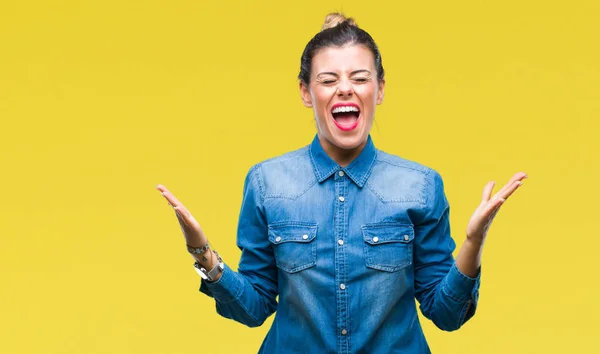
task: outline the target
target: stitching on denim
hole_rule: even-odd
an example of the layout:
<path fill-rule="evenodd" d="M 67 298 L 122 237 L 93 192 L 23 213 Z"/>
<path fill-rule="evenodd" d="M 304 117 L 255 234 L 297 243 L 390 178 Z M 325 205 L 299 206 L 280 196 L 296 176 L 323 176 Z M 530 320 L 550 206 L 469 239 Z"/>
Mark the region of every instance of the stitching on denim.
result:
<path fill-rule="evenodd" d="M 292 268 L 284 267 L 277 264 L 278 267 L 284 271 L 291 274 L 296 273 L 314 266 L 316 265 L 316 259 L 314 260 L 309 263 Z M 314 254 L 316 253 L 316 249 L 313 253 Z M 313 246 L 313 249 L 317 248 Z"/>
<path fill-rule="evenodd" d="M 365 224 L 361 226 L 362 234 L 363 234 L 365 259 L 367 267 L 389 272 L 396 272 L 406 268 L 413 264 L 413 243 L 400 240 L 396 243 L 400 243 L 406 246 L 408 255 L 407 260 L 400 265 L 384 264 L 378 263 L 373 257 L 373 252 L 369 252 L 370 247 L 385 247 L 384 244 L 373 245 L 368 242 L 365 233 L 371 230 L 377 230 L 387 228 L 402 229 L 411 229 L 410 233 L 412 237 L 409 241 L 414 241 L 414 228 L 413 224 L 392 222 L 381 222 L 375 223 Z"/>
<path fill-rule="evenodd" d="M 375 223 L 369 223 L 362 225 L 362 229 L 378 228 L 387 227 L 410 227 L 413 231 L 414 232 L 414 224 L 410 223 L 396 222 L 379 222 Z"/>
<path fill-rule="evenodd" d="M 293 242 L 303 244 L 312 242 L 316 236 L 316 228 L 314 229 L 311 228 L 309 231 L 304 230 L 302 231 L 312 235 L 306 239 L 301 239 L 296 236 L 292 236 L 284 234 L 274 233 L 279 229 L 268 229 L 268 239 L 271 243 L 276 245 L 285 243 L 289 242 Z M 276 237 L 280 237 L 280 241 L 275 241 Z M 302 230 L 301 228 L 296 231 Z"/>
<path fill-rule="evenodd" d="M 265 193 L 263 185 L 262 176 L 262 171 L 261 166 L 262 165 L 258 164 L 252 167 L 250 173 L 250 177 L 252 182 L 257 184 L 257 185 L 259 192 L 260 201 L 264 203 L 264 193 Z"/>
<path fill-rule="evenodd" d="M 461 310 L 461 312 L 458 318 L 458 323 L 456 324 L 456 328 L 459 328 L 464 323 L 467 313 L 470 308 L 471 304 L 471 300 L 468 300 L 463 306 Z"/>
<path fill-rule="evenodd" d="M 322 179 L 322 178 L 318 169 L 312 153 L 312 145 L 309 145 L 308 150 L 310 159 L 313 169 L 318 181 L 321 181 Z"/>
<path fill-rule="evenodd" d="M 387 199 L 382 196 L 372 185 L 369 181 L 366 185 L 366 186 L 371 192 L 377 196 L 381 203 L 385 204 L 392 203 L 408 203 L 412 202 L 419 203 L 425 205 L 426 201 L 423 199 L 410 198 L 392 199 Z"/>
<path fill-rule="evenodd" d="M 304 240 L 296 243 L 307 244 L 312 244 L 311 248 L 312 256 L 309 262 L 305 264 L 294 267 L 288 267 L 281 263 L 278 257 L 275 255 L 276 266 L 287 273 L 295 273 L 316 265 L 316 243 L 314 242 L 318 229 L 318 223 L 314 222 L 292 221 L 279 221 L 267 225 L 268 231 L 268 238 L 271 243 L 277 245 L 282 243 L 275 243 L 273 238 L 271 235 L 271 230 L 276 230 L 290 226 L 295 227 L 301 227 L 309 230 L 311 236 L 308 240 Z"/>
<path fill-rule="evenodd" d="M 462 300 L 457 297 L 459 296 L 455 294 L 452 289 L 448 286 L 447 281 L 448 280 L 444 280 L 444 281 L 442 284 L 442 292 L 453 300 L 458 303 L 462 303 L 466 301 L 468 300 Z"/>
<path fill-rule="evenodd" d="M 268 165 L 273 163 L 277 163 L 299 158 L 308 153 L 308 145 L 293 151 L 291 151 L 282 155 L 278 156 L 265 160 L 260 163 L 263 165 Z"/>
<path fill-rule="evenodd" d="M 253 321 L 258 325 L 260 322 L 257 317 L 254 316 L 248 309 L 242 301 L 239 301 L 239 298 L 235 300 L 237 301 L 237 302 L 240 306 Z M 241 295 L 241 290 L 240 293 Z"/>
<path fill-rule="evenodd" d="M 243 290 L 243 284 L 238 283 L 237 290 L 236 288 L 234 292 L 232 292 L 236 294 L 233 296 L 227 296 L 230 297 L 229 299 L 224 301 L 220 300 L 218 302 L 222 304 L 228 304 L 235 301 L 238 301 L 241 294 Z M 223 278 L 221 278 L 217 281 L 219 281 Z"/>
<path fill-rule="evenodd" d="M 284 199 L 295 200 L 307 193 L 318 181 L 316 179 L 312 181 L 312 183 L 307 186 L 306 190 L 305 190 L 298 194 L 289 196 L 290 195 L 276 194 L 267 194 L 265 195 L 265 199 L 278 199 L 276 198 Z"/>
<path fill-rule="evenodd" d="M 314 222 L 307 222 L 291 220 L 284 220 L 282 221 L 278 221 L 273 223 L 267 224 L 268 228 L 277 228 L 285 226 L 304 226 L 314 228 L 318 227 L 318 223 Z"/>
<path fill-rule="evenodd" d="M 427 204 L 427 195 L 425 191 L 425 186 L 430 183 L 430 178 L 431 178 L 430 174 L 431 170 L 428 170 L 426 174 L 425 182 L 422 187 L 421 192 L 422 199 L 424 200 L 424 204 Z M 434 194 L 435 192 L 435 185 L 434 187 Z"/>
<path fill-rule="evenodd" d="M 366 172 L 361 180 L 361 182 L 360 187 L 362 188 L 365 184 L 371 173 L 374 165 L 378 158 L 379 150 L 376 149 L 375 152 L 374 157 L 371 161 L 371 163 L 368 168 Z"/>
<path fill-rule="evenodd" d="M 409 165 L 408 163 L 404 164 L 400 164 L 394 163 L 391 161 L 383 159 L 387 156 L 392 157 L 399 158 L 399 157 L 391 155 L 387 153 L 383 152 L 386 155 L 382 155 L 382 159 L 378 157 L 377 161 L 382 163 L 386 163 L 390 165 L 398 167 L 405 168 L 419 172 L 425 174 L 429 173 L 430 168 L 426 166 L 418 164 L 418 163 L 407 160 L 404 161 L 408 162 L 413 163 L 417 165 L 419 167 L 414 167 Z"/>
<path fill-rule="evenodd" d="M 371 186 L 371 183 L 367 183 L 366 185 L 369 190 L 381 201 L 379 202 L 385 203 L 382 196 Z"/>

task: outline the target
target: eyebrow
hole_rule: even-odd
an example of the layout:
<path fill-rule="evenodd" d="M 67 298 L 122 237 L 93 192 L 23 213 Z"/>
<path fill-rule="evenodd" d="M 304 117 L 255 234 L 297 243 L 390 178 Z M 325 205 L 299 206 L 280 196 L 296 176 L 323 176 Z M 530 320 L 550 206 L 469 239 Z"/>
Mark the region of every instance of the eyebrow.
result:
<path fill-rule="evenodd" d="M 333 72 L 322 72 L 317 75 L 317 78 L 323 75 L 330 75 L 338 77 L 339 76 L 337 73 Z M 365 69 L 359 69 L 361 70 L 356 70 L 351 72 L 350 75 L 353 75 L 359 73 L 369 73 L 370 75 L 370 71 Z"/>

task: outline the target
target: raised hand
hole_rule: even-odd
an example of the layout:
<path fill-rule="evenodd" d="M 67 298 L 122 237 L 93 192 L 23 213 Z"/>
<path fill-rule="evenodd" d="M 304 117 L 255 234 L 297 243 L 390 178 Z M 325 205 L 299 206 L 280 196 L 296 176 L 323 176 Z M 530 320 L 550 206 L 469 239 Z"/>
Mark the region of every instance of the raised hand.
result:
<path fill-rule="evenodd" d="M 482 244 L 485 238 L 493 220 L 501 207 L 508 198 L 523 184 L 523 180 L 528 176 L 522 172 L 517 172 L 509 181 L 509 182 L 492 197 L 491 195 L 496 182 L 489 182 L 484 188 L 481 202 L 470 219 L 466 231 L 468 240 L 473 242 Z"/>
<path fill-rule="evenodd" d="M 185 239 L 186 245 L 194 248 L 198 247 L 202 247 L 208 243 L 207 237 L 204 234 L 199 224 L 186 207 L 164 186 L 159 184 L 156 188 L 167 201 L 169 205 L 173 208 L 176 214 L 177 218 Z M 211 264 L 212 252 L 207 252 L 203 254 L 193 255 L 196 260 L 206 265 Z"/>

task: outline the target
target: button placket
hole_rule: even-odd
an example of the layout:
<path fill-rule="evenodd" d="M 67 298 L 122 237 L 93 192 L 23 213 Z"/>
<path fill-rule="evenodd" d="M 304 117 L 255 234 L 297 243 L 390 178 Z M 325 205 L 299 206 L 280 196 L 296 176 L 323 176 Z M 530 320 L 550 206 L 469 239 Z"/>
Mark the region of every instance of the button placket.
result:
<path fill-rule="evenodd" d="M 336 313 L 338 321 L 338 330 L 341 335 L 339 339 L 339 352 L 345 353 L 349 351 L 349 338 L 347 329 L 349 312 L 349 305 L 347 285 L 345 283 L 348 279 L 348 263 L 346 252 L 346 248 L 342 247 L 348 234 L 347 216 L 348 212 L 347 207 L 349 202 L 346 198 L 350 179 L 345 177 L 345 172 L 340 169 L 337 172 L 334 179 L 335 183 L 335 191 L 334 197 L 337 201 L 334 200 L 334 220 L 336 241 L 340 247 L 335 247 L 335 278 L 338 288 L 336 291 Z"/>

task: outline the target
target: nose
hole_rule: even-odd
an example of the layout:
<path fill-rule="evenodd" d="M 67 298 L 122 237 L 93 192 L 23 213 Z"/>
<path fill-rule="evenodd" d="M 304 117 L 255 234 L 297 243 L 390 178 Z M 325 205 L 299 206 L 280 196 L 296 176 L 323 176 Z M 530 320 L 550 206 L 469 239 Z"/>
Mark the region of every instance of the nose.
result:
<path fill-rule="evenodd" d="M 346 79 L 342 79 L 339 83 L 337 93 L 338 96 L 343 97 L 347 97 L 351 96 L 353 92 L 353 88 L 352 85 L 350 81 Z"/>

